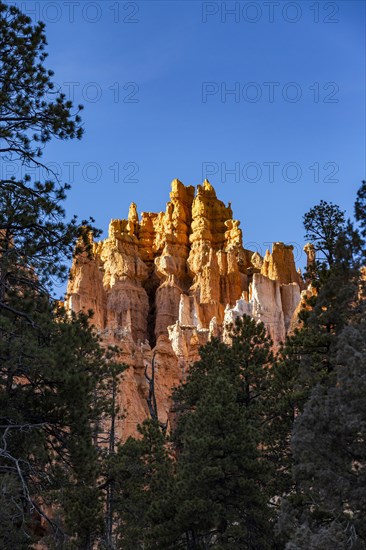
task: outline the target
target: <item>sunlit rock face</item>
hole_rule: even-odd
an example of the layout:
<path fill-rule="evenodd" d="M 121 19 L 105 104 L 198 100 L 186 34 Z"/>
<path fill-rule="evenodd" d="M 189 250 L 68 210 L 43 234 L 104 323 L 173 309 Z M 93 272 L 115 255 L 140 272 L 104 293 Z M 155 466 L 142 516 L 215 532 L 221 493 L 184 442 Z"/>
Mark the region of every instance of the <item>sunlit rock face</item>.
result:
<path fill-rule="evenodd" d="M 196 187 L 184 185 L 176 178 L 171 185 L 170 199 L 164 213 L 143 212 L 139 218 L 134 202 L 130 206 L 127 219 L 110 221 L 108 238 L 94 244 L 91 257 L 82 254 L 75 258 L 71 269 L 66 301 L 67 308 L 76 311 L 94 310 L 93 322 L 104 343 L 117 345 L 121 352 L 121 359 L 130 366 L 124 375 L 119 394 L 120 404 L 125 410 L 126 416 L 118 425 L 120 439 L 136 434 L 136 425 L 149 415 L 147 404 L 148 384 L 145 372 L 150 376 L 153 358 L 155 369 L 155 390 L 160 422 L 169 422 L 170 396 L 172 388 L 184 379 L 190 364 L 199 357 L 199 348 L 213 336 L 228 340 L 226 325 L 245 313 L 265 323 L 276 348 L 293 324 L 294 312 L 298 309 L 305 284 L 296 269 L 291 246 L 276 242 L 264 257 L 243 248 L 240 222 L 233 219 L 231 205 L 227 206 L 217 198 L 214 188 L 207 180 Z"/>

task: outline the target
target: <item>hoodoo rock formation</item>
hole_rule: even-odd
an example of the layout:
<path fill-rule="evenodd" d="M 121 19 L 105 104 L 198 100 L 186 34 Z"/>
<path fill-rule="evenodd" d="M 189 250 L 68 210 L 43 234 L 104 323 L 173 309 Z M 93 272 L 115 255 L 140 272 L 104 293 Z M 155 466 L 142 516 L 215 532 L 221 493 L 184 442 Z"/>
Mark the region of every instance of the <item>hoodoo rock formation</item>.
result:
<path fill-rule="evenodd" d="M 264 257 L 243 248 L 240 222 L 232 218 L 232 209 L 217 198 L 214 188 L 207 180 L 195 190 L 194 186 L 185 186 L 175 178 L 165 213 L 144 212 L 138 217 L 136 205 L 132 203 L 126 220 L 112 220 L 106 240 L 93 244 L 92 257 L 82 254 L 75 258 L 71 270 L 67 293 L 67 308 L 76 311 L 93 309 L 94 313 L 93 322 L 105 343 L 117 345 L 121 351 L 121 359 L 131 367 L 125 372 L 120 391 L 121 406 L 127 414 L 118 425 L 119 436 L 123 439 L 136 432 L 136 425 L 149 415 L 147 404 L 148 382 L 145 373 L 150 376 L 153 355 L 155 368 L 155 390 L 160 421 L 165 422 L 169 419 L 171 389 L 184 378 L 190 364 L 198 358 L 199 348 L 213 336 L 228 339 L 225 325 L 244 313 L 264 322 L 276 346 L 284 339 L 300 301 L 301 292 L 305 287 L 301 274 L 296 271 L 292 248 L 282 243 L 274 243 L 272 252 L 267 251 Z"/>

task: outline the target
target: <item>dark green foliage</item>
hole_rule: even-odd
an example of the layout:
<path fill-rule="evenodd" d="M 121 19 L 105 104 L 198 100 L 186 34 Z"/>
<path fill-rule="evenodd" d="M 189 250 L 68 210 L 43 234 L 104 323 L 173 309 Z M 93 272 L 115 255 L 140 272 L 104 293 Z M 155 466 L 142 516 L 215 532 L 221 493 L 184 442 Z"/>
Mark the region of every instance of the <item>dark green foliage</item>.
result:
<path fill-rule="evenodd" d="M 362 238 L 363 242 L 363 248 L 360 254 L 360 261 L 364 266 L 366 262 L 366 181 L 363 180 L 359 189 L 357 193 L 354 210 L 355 218 L 359 225 L 360 234 Z"/>
<path fill-rule="evenodd" d="M 64 212 L 60 203 L 65 197 L 64 189 L 51 182 L 43 184 L 38 182 L 32 183 L 27 180 L 21 182 L 1 181 L 0 210 L 0 267 L 1 271 L 0 288 L 0 307 L 6 309 L 9 305 L 5 299 L 11 288 L 19 286 L 36 288 L 43 290 L 49 290 L 54 282 L 64 278 L 66 274 L 65 260 L 70 258 L 75 248 L 75 240 L 80 238 L 80 243 L 89 248 L 88 234 L 90 229 L 88 225 L 78 226 L 76 219 L 69 223 L 63 222 Z"/>
<path fill-rule="evenodd" d="M 283 355 L 286 362 L 292 367 L 297 379 L 294 385 L 298 387 L 298 414 L 292 436 L 294 489 L 283 504 L 279 522 L 279 530 L 287 541 L 286 550 L 316 548 L 366 549 L 365 501 L 364 497 L 365 477 L 366 396 L 365 361 L 365 311 L 362 288 L 364 284 L 360 276 L 360 264 L 362 239 L 349 221 L 337 228 L 337 235 L 325 257 L 331 261 L 316 264 L 314 272 L 317 277 L 317 294 L 310 299 L 311 310 L 302 313 L 303 327 L 287 340 Z M 361 222 L 361 204 L 364 191 L 361 187 L 356 203 L 357 221 Z M 313 217 L 322 213 L 323 204 L 318 211 L 316 206 L 311 212 Z M 333 214 L 338 208 L 332 207 Z"/>
<path fill-rule="evenodd" d="M 345 222 L 345 218 L 344 214 L 337 205 L 321 200 L 319 204 L 311 209 L 304 216 L 304 226 L 306 231 L 305 238 L 309 240 L 314 246 L 321 260 L 325 260 L 330 267 L 334 263 L 337 241 L 339 236 L 344 229 Z"/>
<path fill-rule="evenodd" d="M 91 329 L 86 316 L 65 317 L 63 312 L 51 312 L 44 304 L 44 312 L 40 313 L 30 310 L 26 313 L 35 320 L 36 327 L 31 327 L 24 318 L 15 319 L 11 312 L 0 317 L 0 330 L 3 335 L 9 322 L 12 326 L 12 337 L 0 338 L 0 354 L 3 359 L 0 370 L 0 403 L 3 444 L 1 451 L 0 474 L 5 475 L 13 474 L 14 480 L 18 479 L 18 493 L 10 496 L 10 501 L 17 502 L 22 512 L 22 528 L 26 534 L 32 531 L 31 511 L 34 507 L 42 516 L 42 508 L 50 506 L 62 512 L 63 521 L 52 520 L 56 538 L 62 539 L 61 531 L 78 537 L 88 547 L 96 533 L 101 532 L 101 496 L 97 490 L 98 460 L 97 449 L 93 443 L 93 431 L 99 420 L 101 403 L 95 392 L 107 371 L 105 355 Z M 39 305 L 39 298 L 32 303 Z"/>
<path fill-rule="evenodd" d="M 20 173 L 20 177 L 13 176 L 1 180 L 0 215 L 0 254 L 1 258 L 0 297 L 0 308 L 10 307 L 4 300 L 5 292 L 16 285 L 50 286 L 50 277 L 65 277 L 64 259 L 71 257 L 76 237 L 82 237 L 85 245 L 89 244 L 87 236 L 90 229 L 85 221 L 80 227 L 75 217 L 70 223 L 65 222 L 62 204 L 68 185 L 57 182 L 57 175 L 48 170 L 40 160 L 45 144 L 54 137 L 62 140 L 82 137 L 83 131 L 78 113 L 80 105 L 74 114 L 72 103 L 66 100 L 65 95 L 54 89 L 52 80 L 53 72 L 43 67 L 47 55 L 44 50 L 46 43 L 43 23 L 33 24 L 30 18 L 21 13 L 17 7 L 0 2 L 0 157 L 6 174 L 9 165 L 14 169 L 8 173 Z M 44 182 L 34 180 L 26 173 L 28 168 L 42 168 L 48 175 L 48 180 Z M 22 270 L 19 275 L 15 267 Z M 38 278 L 32 276 L 35 270 Z"/>
<path fill-rule="evenodd" d="M 102 349 L 86 315 L 67 315 L 49 295 L 55 280 L 62 280 L 66 273 L 65 260 L 71 258 L 76 238 L 86 251 L 90 251 L 90 227 L 78 225 L 76 218 L 67 223 L 62 205 L 68 185 L 58 182 L 56 175 L 49 171 L 47 182 L 35 181 L 28 175 L 1 180 L 0 213 L 0 483 L 1 490 L 0 547 L 28 548 L 44 535 L 48 547 L 90 549 L 103 529 L 102 494 L 98 487 L 100 471 L 100 454 L 96 445 L 101 421 L 109 412 L 106 381 L 110 375 L 112 352 Z M 46 42 L 43 23 L 35 24 L 15 7 L 0 2 L 0 160 L 14 167 L 13 173 L 26 173 L 27 169 L 43 167 L 40 159 L 44 145 L 54 137 L 62 140 L 82 137 L 79 112 L 54 88 L 51 72 L 44 67 Z"/>
<path fill-rule="evenodd" d="M 270 532 L 269 523 L 271 515 L 265 492 L 265 485 L 268 478 L 263 464 L 259 459 L 257 431 L 251 421 L 251 413 L 238 402 L 236 383 L 227 379 L 226 375 L 217 373 L 214 377 L 208 376 L 204 390 L 192 413 L 186 418 L 182 442 L 182 450 L 178 458 L 177 471 L 177 515 L 175 519 L 183 532 L 185 540 L 184 547 L 191 548 L 204 548 L 214 546 L 221 548 L 270 548 Z"/>
<path fill-rule="evenodd" d="M 163 548 L 161 541 L 164 533 L 157 533 L 155 525 L 162 521 L 162 513 L 171 514 L 175 507 L 170 503 L 173 463 L 165 446 L 166 441 L 160 429 L 157 421 L 150 420 L 145 422 L 139 428 L 140 439 L 129 438 L 124 445 L 119 447 L 116 453 L 108 458 L 108 477 L 114 484 L 114 522 L 115 526 L 114 535 L 117 547 L 134 550 L 138 548 Z M 160 540 L 158 544 L 156 536 Z"/>
<path fill-rule="evenodd" d="M 366 548 L 366 502 L 364 494 L 366 481 L 366 340 L 366 325 L 364 317 L 360 325 L 346 327 L 339 336 L 337 347 L 337 364 L 333 373 L 326 383 L 316 385 L 312 391 L 303 413 L 296 422 L 293 437 L 294 461 L 294 474 L 297 486 L 296 494 L 288 499 L 281 518 L 281 526 L 287 531 L 292 542 L 287 548 L 319 548 L 332 549 L 336 540 L 336 547 L 342 549 L 352 548 L 361 549 Z"/>
<path fill-rule="evenodd" d="M 321 252 L 321 256 L 310 268 L 308 274 L 312 285 L 316 292 L 307 299 L 308 308 L 301 311 L 298 318 L 303 325 L 287 338 L 282 354 L 284 362 L 292 367 L 298 389 L 303 388 L 298 394 L 298 408 L 302 406 L 313 386 L 319 381 L 326 379 L 333 370 L 335 362 L 335 348 L 338 336 L 345 326 L 347 326 L 355 312 L 359 289 L 359 261 L 362 242 L 358 233 L 354 228 L 350 221 L 346 221 L 338 206 L 322 201 L 304 216 L 304 224 L 307 231 L 306 237 L 315 239 L 315 249 Z"/>
<path fill-rule="evenodd" d="M 363 180 L 359 189 L 357 193 L 355 204 L 355 217 L 357 222 L 359 222 L 361 229 L 361 233 L 364 239 L 366 239 L 366 181 Z"/>
<path fill-rule="evenodd" d="M 1 151 L 24 161 L 32 161 L 41 155 L 43 145 L 55 136 L 60 139 L 81 138 L 83 131 L 80 125 L 81 120 L 78 113 L 83 107 L 78 105 L 77 113 L 72 114 L 73 102 L 65 100 L 65 95 L 56 90 L 52 81 L 53 71 L 46 69 L 43 64 L 47 56 L 44 48 L 47 44 L 44 31 L 45 25 L 41 22 L 34 25 L 29 17 L 25 15 L 16 7 L 0 2 L 0 69 L 1 77 L 0 100 L 1 109 L 0 113 L 1 131 L 0 137 L 8 145 Z"/>
<path fill-rule="evenodd" d="M 189 372 L 186 383 L 178 388 L 174 394 L 175 409 L 178 415 L 173 440 L 177 455 L 174 492 L 175 514 L 167 520 L 165 529 L 174 535 L 169 548 L 272 548 L 271 519 L 274 514 L 269 502 L 271 495 L 270 483 L 272 468 L 264 459 L 270 448 L 263 450 L 266 434 L 263 427 L 267 419 L 265 403 L 270 394 L 271 365 L 273 358 L 270 348 L 271 344 L 263 326 L 245 316 L 232 327 L 232 345 L 228 346 L 215 340 L 201 349 L 201 360 L 193 365 Z"/>

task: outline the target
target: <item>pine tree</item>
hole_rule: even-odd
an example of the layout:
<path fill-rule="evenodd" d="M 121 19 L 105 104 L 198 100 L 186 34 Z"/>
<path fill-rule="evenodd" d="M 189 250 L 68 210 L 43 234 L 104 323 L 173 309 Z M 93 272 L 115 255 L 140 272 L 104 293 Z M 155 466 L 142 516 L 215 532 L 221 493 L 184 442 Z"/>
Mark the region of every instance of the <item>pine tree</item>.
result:
<path fill-rule="evenodd" d="M 358 294 L 360 265 L 359 261 L 362 242 L 359 234 L 350 221 L 346 221 L 343 213 L 338 206 L 322 201 L 304 216 L 304 225 L 307 232 L 305 238 L 313 238 L 318 257 L 314 264 L 308 269 L 308 276 L 315 291 L 307 300 L 307 307 L 299 313 L 300 329 L 296 329 L 287 339 L 282 350 L 282 361 L 293 374 L 294 388 L 297 394 L 297 407 L 300 411 L 312 388 L 317 382 L 327 378 L 334 368 L 336 338 L 352 318 Z"/>
<path fill-rule="evenodd" d="M 19 177 L 12 176 L 7 179 L 1 179 L 0 230 L 0 308 L 20 315 L 22 311 L 15 311 L 9 302 L 9 291 L 15 287 L 25 288 L 49 289 L 52 279 L 59 279 L 65 276 L 67 271 L 65 260 L 72 258 L 76 239 L 82 236 L 81 243 L 90 248 L 89 231 L 88 222 L 78 223 L 76 217 L 66 223 L 62 203 L 70 186 L 59 181 L 57 175 L 41 162 L 44 147 L 54 137 L 61 140 L 80 139 L 83 133 L 80 116 L 81 105 L 76 109 L 55 86 L 52 80 L 53 72 L 43 67 L 47 56 L 45 50 L 46 40 L 43 22 L 35 24 L 17 8 L 0 1 L 0 157 L 5 169 L 8 165 L 14 173 L 19 173 Z M 43 182 L 31 177 L 27 169 L 42 169 L 49 178 Z"/>
<path fill-rule="evenodd" d="M 124 417 L 124 411 L 120 408 L 118 396 L 120 385 L 122 381 L 122 374 L 128 366 L 114 361 L 118 355 L 118 348 L 110 348 L 110 357 L 103 370 L 102 379 L 101 383 L 98 388 L 98 397 L 97 401 L 101 405 L 100 412 L 101 414 L 99 424 L 95 426 L 93 437 L 94 439 L 94 445 L 98 448 L 99 460 L 99 489 L 104 493 L 103 497 L 104 509 L 104 526 L 103 535 L 101 541 L 103 548 L 114 548 L 116 517 L 115 507 L 116 483 L 113 475 L 111 475 L 111 465 L 115 463 L 116 455 L 121 442 L 119 438 L 117 429 L 118 421 Z"/>
<path fill-rule="evenodd" d="M 363 180 L 359 189 L 358 190 L 354 208 L 355 212 L 355 219 L 360 225 L 361 234 L 364 239 L 366 239 L 366 181 Z"/>
<path fill-rule="evenodd" d="M 270 491 L 268 483 L 273 470 L 269 461 L 265 461 L 265 430 L 261 429 L 267 418 L 265 403 L 270 391 L 271 365 L 273 358 L 271 351 L 271 342 L 262 324 L 245 316 L 232 327 L 232 345 L 228 346 L 215 339 L 200 350 L 201 359 L 192 366 L 185 384 L 179 387 L 174 395 L 175 407 L 178 414 L 177 426 L 173 438 L 177 451 L 175 490 L 175 515 L 170 521 L 171 531 L 176 536 L 171 547 L 193 549 L 214 547 L 221 548 L 272 548 L 271 524 L 273 512 L 270 502 Z"/>
<path fill-rule="evenodd" d="M 119 445 L 117 452 L 109 459 L 108 473 L 109 479 L 114 483 L 114 499 L 115 527 L 114 534 L 116 547 L 133 550 L 140 548 L 165 548 L 164 533 L 155 529 L 161 520 L 164 513 L 171 514 L 174 508 L 171 498 L 172 494 L 171 487 L 173 480 L 173 463 L 166 446 L 166 439 L 160 428 L 157 420 L 147 420 L 138 428 L 140 439 L 130 437 L 123 445 Z"/>
<path fill-rule="evenodd" d="M 297 487 L 297 493 L 288 499 L 283 511 L 280 526 L 286 531 L 291 541 L 286 548 L 293 549 L 323 548 L 329 550 L 336 548 L 342 549 L 354 548 L 358 550 L 366 548 L 366 501 L 364 497 L 366 478 L 366 353 L 365 345 L 366 337 L 366 314 L 360 322 L 347 326 L 340 334 L 337 345 L 337 364 L 333 373 L 326 383 L 316 385 L 301 415 L 295 425 L 293 437 L 294 463 L 294 475 Z"/>
<path fill-rule="evenodd" d="M 76 110 L 54 86 L 52 80 L 53 73 L 44 67 L 46 41 L 43 22 L 35 24 L 17 8 L 0 2 L 0 160 L 15 167 L 14 171 L 24 175 L 1 179 L 0 212 L 0 479 L 2 509 L 0 531 L 0 546 L 28 547 L 46 534 L 48 546 L 91 548 L 103 528 L 101 493 L 98 487 L 98 453 L 93 439 L 106 402 L 99 395 L 103 377 L 111 360 L 109 352 L 103 350 L 90 324 L 89 315 L 67 315 L 51 295 L 54 281 L 63 281 L 67 271 L 66 260 L 71 258 L 76 240 L 90 252 L 90 228 L 87 222 L 79 224 L 75 218 L 66 223 L 62 202 L 69 186 L 58 181 L 57 177 L 41 161 L 43 148 L 54 137 L 62 140 L 80 138 L 83 132 L 79 116 L 80 106 Z M 30 168 L 44 168 L 49 178 L 40 182 L 26 173 Z"/>
<path fill-rule="evenodd" d="M 365 309 L 362 294 L 364 283 L 361 277 L 360 266 L 362 239 L 351 223 L 344 221 L 343 226 L 337 229 L 337 238 L 332 244 L 332 262 L 323 261 L 315 269 L 318 290 L 311 303 L 312 308 L 302 314 L 303 328 L 287 340 L 284 357 L 297 378 L 297 385 L 304 385 L 298 392 L 298 415 L 295 421 L 292 440 L 294 489 L 284 502 L 278 527 L 288 540 L 287 549 L 304 548 L 365 548 L 364 500 L 361 496 L 364 482 L 363 468 L 365 459 L 364 439 L 366 426 L 364 416 L 366 404 L 364 341 Z M 361 214 L 359 209 L 357 221 L 361 222 Z M 314 216 L 318 210 L 312 209 Z"/>
<path fill-rule="evenodd" d="M 140 429 L 140 439 L 130 438 L 110 460 L 108 474 L 115 487 L 114 498 L 116 545 L 124 548 L 167 549 L 236 548 L 261 549 L 281 547 L 276 541 L 273 530 L 276 514 L 275 498 L 288 483 L 284 469 L 287 464 L 288 412 L 286 376 L 277 374 L 271 347 L 272 343 L 262 324 L 244 316 L 231 327 L 231 346 L 214 339 L 200 350 L 201 359 L 190 368 L 186 382 L 177 388 L 173 395 L 176 419 L 170 436 L 166 436 L 157 419 L 146 421 Z M 284 420 L 287 429 L 280 428 Z"/>
<path fill-rule="evenodd" d="M 363 248 L 360 254 L 360 261 L 365 271 L 366 255 L 366 248 L 365 244 L 366 240 L 366 180 L 363 180 L 359 189 L 358 190 L 356 199 L 354 207 L 354 215 L 359 227 L 359 232 L 363 241 Z"/>
<path fill-rule="evenodd" d="M 337 205 L 321 200 L 319 204 L 312 208 L 303 217 L 304 227 L 306 231 L 305 238 L 309 240 L 313 244 L 318 256 L 318 262 L 326 263 L 331 268 L 335 260 L 338 238 L 342 234 L 346 220 L 344 214 Z"/>
<path fill-rule="evenodd" d="M 49 312 L 40 316 L 32 315 L 43 331 L 29 330 L 25 320 L 13 325 L 14 340 L 8 342 L 0 339 L 0 353 L 5 359 L 0 370 L 0 395 L 1 427 L 4 443 L 0 452 L 1 457 L 0 474 L 7 476 L 12 474 L 18 486 L 17 494 L 8 494 L 9 501 L 16 501 L 23 514 L 20 525 L 26 537 L 34 531 L 32 509 L 36 511 L 35 517 L 42 522 L 44 535 L 49 522 L 54 538 L 61 540 L 77 537 L 81 548 L 89 548 L 97 534 L 102 531 L 101 513 L 102 509 L 101 495 L 98 489 L 98 453 L 93 441 L 94 430 L 100 421 L 101 407 L 105 407 L 105 401 L 96 400 L 96 391 L 104 382 L 103 378 L 107 370 L 107 358 L 91 328 L 87 316 L 67 316 L 62 312 L 53 315 Z M 9 386 L 9 372 L 12 380 Z"/>

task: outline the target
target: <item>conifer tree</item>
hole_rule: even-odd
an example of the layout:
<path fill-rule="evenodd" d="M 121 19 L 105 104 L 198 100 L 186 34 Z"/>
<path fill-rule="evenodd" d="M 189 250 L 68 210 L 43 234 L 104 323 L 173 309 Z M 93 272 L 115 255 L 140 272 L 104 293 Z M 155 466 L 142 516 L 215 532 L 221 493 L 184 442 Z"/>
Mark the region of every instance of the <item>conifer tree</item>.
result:
<path fill-rule="evenodd" d="M 365 369 L 365 308 L 363 288 L 365 284 L 360 269 L 360 261 L 364 244 L 362 237 L 350 222 L 344 222 L 332 246 L 333 262 L 320 264 L 321 275 L 317 293 L 312 300 L 312 308 L 303 314 L 303 328 L 288 339 L 285 358 L 289 366 L 293 368 L 295 384 L 302 384 L 306 387 L 299 391 L 298 415 L 295 421 L 292 438 L 294 490 L 284 502 L 278 527 L 289 541 L 285 549 L 325 548 L 356 549 L 365 548 L 364 501 L 361 488 L 365 481 L 363 471 L 365 460 L 364 440 L 366 435 L 364 413 L 366 404 Z M 364 215 L 361 210 L 362 186 L 356 202 L 356 220 L 360 223 Z"/>
<path fill-rule="evenodd" d="M 49 289 L 52 282 L 65 276 L 67 271 L 65 260 L 71 258 L 78 236 L 83 245 L 90 247 L 89 231 L 95 231 L 85 222 L 78 224 L 76 217 L 66 223 L 62 203 L 70 186 L 58 180 L 58 176 L 42 163 L 42 153 L 47 143 L 53 138 L 64 140 L 81 138 L 83 130 L 79 113 L 83 106 L 74 109 L 72 103 L 55 86 L 52 80 L 53 72 L 43 66 L 48 55 L 45 51 L 46 41 L 43 22 L 35 24 L 16 7 L 0 2 L 0 156 L 3 166 L 1 183 L 0 225 L 0 309 L 20 315 L 21 311 L 15 312 L 9 301 L 9 290 L 15 287 L 25 288 Z M 29 168 L 38 176 L 46 175 L 46 182 L 29 174 Z"/>
<path fill-rule="evenodd" d="M 273 541 L 271 530 L 273 508 L 270 504 L 271 492 L 270 481 L 273 471 L 270 461 L 266 461 L 264 448 L 266 436 L 263 424 L 267 421 L 266 400 L 270 393 L 271 366 L 273 362 L 270 340 L 262 324 L 244 316 L 231 327 L 232 342 L 229 346 L 214 340 L 201 349 L 201 359 L 192 366 L 185 384 L 179 387 L 174 395 L 175 407 L 178 414 L 177 426 L 173 438 L 177 451 L 175 498 L 176 511 L 172 523 L 171 532 L 175 534 L 175 544 L 177 548 L 195 549 L 212 547 L 225 548 L 271 548 Z"/>
<path fill-rule="evenodd" d="M 191 366 L 186 382 L 176 389 L 173 396 L 176 419 L 173 423 L 171 436 L 167 437 L 156 419 L 144 423 L 140 430 L 140 439 L 129 439 L 110 461 L 109 476 L 114 481 L 117 544 L 124 548 L 167 549 L 236 548 L 261 549 L 281 547 L 276 541 L 273 530 L 276 514 L 275 496 L 281 494 L 288 481 L 281 479 L 287 459 L 282 451 L 289 431 L 277 428 L 287 416 L 285 383 L 275 371 L 275 361 L 271 349 L 272 343 L 262 324 L 244 316 L 231 327 L 231 346 L 214 339 L 200 350 L 201 359 Z"/>
<path fill-rule="evenodd" d="M 366 462 L 366 353 L 365 345 L 366 337 L 366 316 L 364 311 L 362 318 L 344 328 L 339 336 L 337 343 L 336 364 L 334 371 L 327 381 L 315 386 L 301 416 L 296 422 L 293 435 L 294 469 L 297 491 L 285 503 L 281 517 L 280 526 L 287 534 L 290 541 L 286 548 L 291 549 L 323 548 L 327 550 L 334 548 L 344 549 L 353 548 L 360 550 L 366 548 L 366 501 L 364 497 Z"/>
<path fill-rule="evenodd" d="M 297 407 L 300 411 L 312 388 L 317 382 L 327 378 L 334 368 L 336 338 L 352 318 L 358 292 L 360 262 L 359 261 L 362 241 L 358 232 L 349 220 L 347 221 L 338 206 L 322 201 L 304 216 L 304 225 L 307 232 L 305 238 L 313 238 L 316 250 L 319 254 L 314 264 L 309 267 L 308 274 L 309 280 L 315 291 L 307 300 L 307 307 L 299 312 L 300 329 L 296 329 L 287 339 L 282 350 L 282 360 L 287 369 L 292 371 L 292 376 L 297 392 Z"/>
<path fill-rule="evenodd" d="M 103 350 L 90 325 L 88 315 L 68 315 L 51 296 L 53 283 L 64 279 L 67 270 L 66 261 L 72 257 L 76 239 L 89 253 L 91 228 L 87 222 L 79 224 L 75 218 L 67 223 L 62 204 L 69 185 L 58 181 L 57 176 L 42 163 L 43 148 L 54 137 L 63 140 L 80 138 L 83 132 L 79 112 L 52 83 L 53 73 L 44 66 L 46 40 L 43 23 L 34 23 L 16 7 L 0 1 L 0 155 L 5 170 L 15 175 L 2 176 L 0 202 L 0 478 L 2 509 L 0 531 L 0 546 L 23 548 L 46 536 L 48 546 L 91 548 L 102 530 L 102 505 L 98 482 L 98 454 L 92 439 L 104 405 L 97 395 L 110 359 L 109 353 Z M 26 173 L 32 168 L 42 168 L 47 177 L 44 182 Z"/>
<path fill-rule="evenodd" d="M 139 428 L 139 439 L 130 437 L 123 445 L 119 445 L 116 453 L 109 457 L 108 472 L 109 479 L 114 485 L 114 543 L 116 548 L 123 548 L 127 550 L 134 550 L 138 548 L 175 548 L 169 545 L 170 533 L 167 541 L 165 533 L 157 528 L 164 514 L 172 514 L 174 509 L 171 487 L 174 480 L 173 475 L 173 463 L 166 446 L 166 439 L 160 428 L 157 420 L 146 420 Z"/>

